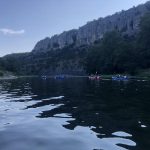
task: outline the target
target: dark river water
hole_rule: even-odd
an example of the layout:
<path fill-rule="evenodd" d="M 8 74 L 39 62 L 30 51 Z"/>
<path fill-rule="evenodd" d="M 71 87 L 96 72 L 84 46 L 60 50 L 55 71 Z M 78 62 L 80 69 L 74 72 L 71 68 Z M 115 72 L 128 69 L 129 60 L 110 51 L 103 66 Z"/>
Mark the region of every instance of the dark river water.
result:
<path fill-rule="evenodd" d="M 137 80 L 125 81 L 113 81 L 109 80 L 91 81 L 86 78 L 70 78 L 63 80 L 48 79 L 44 80 L 37 78 L 23 78 L 14 80 L 0 81 L 0 150 L 150 150 L 150 81 Z"/>

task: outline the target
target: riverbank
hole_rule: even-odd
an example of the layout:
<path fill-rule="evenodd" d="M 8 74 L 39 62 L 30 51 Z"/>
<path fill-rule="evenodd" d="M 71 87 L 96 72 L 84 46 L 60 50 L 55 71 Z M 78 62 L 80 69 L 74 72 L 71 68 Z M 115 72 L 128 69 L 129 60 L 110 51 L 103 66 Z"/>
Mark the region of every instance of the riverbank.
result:
<path fill-rule="evenodd" d="M 0 74 L 0 80 L 7 80 L 14 79 L 18 78 L 14 73 L 6 71 L 2 71 L 1 69 Z"/>
<path fill-rule="evenodd" d="M 15 76 L 2 76 L 4 77 L 0 77 L 0 80 L 6 80 L 17 79 L 19 77 Z"/>
<path fill-rule="evenodd" d="M 42 79 L 42 76 L 38 75 L 23 75 L 21 76 L 13 74 L 15 73 L 5 71 L 4 73 L 3 71 L 3 75 L 0 76 L 0 80 L 7 80 L 21 78 L 31 78 L 35 77 L 33 78 L 38 77 L 36 78 L 41 77 Z M 121 75 L 125 75 L 129 77 L 131 79 L 150 79 L 150 69 L 149 71 L 145 71 L 141 72 L 136 75 L 133 76 L 128 74 L 119 74 Z M 80 76 L 78 75 L 65 75 L 66 78 L 87 78 L 90 76 L 88 75 Z M 112 79 L 112 76 L 116 76 L 118 74 L 108 74 L 110 75 L 106 74 L 101 74 L 103 75 L 100 75 L 102 79 Z M 47 75 L 46 78 L 53 78 L 56 76 Z M 0 73 L 1 74 L 2 74 L 1 70 Z"/>

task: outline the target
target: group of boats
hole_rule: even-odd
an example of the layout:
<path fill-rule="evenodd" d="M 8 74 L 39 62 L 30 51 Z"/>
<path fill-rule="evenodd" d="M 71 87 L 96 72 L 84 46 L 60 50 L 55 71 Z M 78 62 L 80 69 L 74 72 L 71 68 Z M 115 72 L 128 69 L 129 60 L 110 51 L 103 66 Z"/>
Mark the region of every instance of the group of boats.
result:
<path fill-rule="evenodd" d="M 129 77 L 125 75 L 116 75 L 111 77 L 112 80 L 125 81 L 129 80 Z M 99 75 L 90 75 L 89 78 L 91 80 L 101 80 L 103 78 Z"/>
<path fill-rule="evenodd" d="M 111 77 L 112 80 L 125 81 L 129 80 L 129 77 L 125 75 L 116 75 Z M 103 78 L 99 75 L 91 75 L 87 77 L 91 80 L 102 80 Z M 65 79 L 68 77 L 65 75 L 56 75 L 55 74 L 54 79 Z M 45 76 L 42 76 L 42 79 L 46 79 L 49 77 Z"/>

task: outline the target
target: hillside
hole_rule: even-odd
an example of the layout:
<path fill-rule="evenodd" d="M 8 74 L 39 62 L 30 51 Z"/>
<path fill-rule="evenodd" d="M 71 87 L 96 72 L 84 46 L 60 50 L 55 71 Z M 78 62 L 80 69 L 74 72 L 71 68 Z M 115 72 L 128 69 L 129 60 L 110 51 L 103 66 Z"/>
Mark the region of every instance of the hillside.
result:
<path fill-rule="evenodd" d="M 26 75 L 35 75 L 39 74 L 41 75 L 45 74 L 48 75 L 63 74 L 84 75 L 87 73 L 94 73 L 97 71 L 100 73 L 136 73 L 140 69 L 146 69 L 150 67 L 150 55 L 149 51 L 150 47 L 150 39 L 149 41 L 150 33 L 150 14 L 150 0 L 146 3 L 132 8 L 126 11 L 122 11 L 113 15 L 102 18 L 92 21 L 88 23 L 84 26 L 70 31 L 64 32 L 60 35 L 56 35 L 50 38 L 48 37 L 38 42 L 30 53 L 16 54 L 8 55 L 0 59 L 0 68 L 6 70 L 15 72 L 19 74 Z"/>

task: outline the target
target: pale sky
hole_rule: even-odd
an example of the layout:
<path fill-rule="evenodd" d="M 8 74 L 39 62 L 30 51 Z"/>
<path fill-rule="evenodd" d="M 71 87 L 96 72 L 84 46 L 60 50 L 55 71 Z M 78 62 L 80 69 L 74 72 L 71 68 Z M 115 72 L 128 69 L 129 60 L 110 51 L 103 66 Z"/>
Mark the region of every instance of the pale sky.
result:
<path fill-rule="evenodd" d="M 139 4 L 145 3 L 148 0 L 88 0 L 0 0 L 0 56 L 7 54 L 19 52 L 24 52 L 31 51 L 37 42 L 42 39 L 46 37 L 50 37 L 56 34 L 72 29 L 76 29 L 81 26 L 92 20 L 107 16 L 119 11 L 128 9 Z"/>

